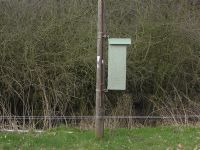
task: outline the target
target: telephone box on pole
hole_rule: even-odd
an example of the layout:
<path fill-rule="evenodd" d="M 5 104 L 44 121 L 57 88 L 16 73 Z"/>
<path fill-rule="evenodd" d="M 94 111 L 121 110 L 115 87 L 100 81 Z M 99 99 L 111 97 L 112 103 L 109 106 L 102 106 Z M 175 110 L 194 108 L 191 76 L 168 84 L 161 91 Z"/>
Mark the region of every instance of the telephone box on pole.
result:
<path fill-rule="evenodd" d="M 98 13 L 97 34 L 97 60 L 96 81 L 96 106 L 95 125 L 95 129 L 96 137 L 98 138 L 102 138 L 104 134 L 104 117 L 105 113 L 104 104 L 104 91 L 107 90 L 125 90 L 126 88 L 126 57 L 127 51 L 126 53 L 127 45 L 131 45 L 131 39 L 125 38 L 110 38 L 108 42 L 109 46 L 108 55 L 108 86 L 106 90 L 104 84 L 105 83 L 104 76 L 104 46 L 105 40 L 107 37 L 105 30 L 105 21 L 104 17 L 105 1 L 103 0 L 98 0 Z"/>

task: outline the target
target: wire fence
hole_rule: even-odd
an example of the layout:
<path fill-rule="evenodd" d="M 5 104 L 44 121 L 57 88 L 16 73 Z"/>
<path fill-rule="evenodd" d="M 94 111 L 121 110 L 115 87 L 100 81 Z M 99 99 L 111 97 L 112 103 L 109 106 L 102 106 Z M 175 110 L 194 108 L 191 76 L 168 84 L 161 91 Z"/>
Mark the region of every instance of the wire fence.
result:
<path fill-rule="evenodd" d="M 67 127 L 76 127 L 84 129 L 94 129 L 95 125 L 95 120 L 98 116 L 0 116 L 0 131 L 9 130 L 13 131 L 34 129 L 35 130 L 41 130 L 57 127 L 61 125 L 63 125 Z M 128 128 L 146 126 L 168 125 L 177 124 L 187 125 L 187 124 L 191 125 L 192 124 L 199 124 L 200 122 L 200 115 L 175 115 L 171 116 L 99 116 L 104 120 L 104 124 L 105 128 Z"/>
<path fill-rule="evenodd" d="M 19 119 L 34 120 L 43 119 L 41 120 L 45 119 L 60 120 L 66 119 L 75 120 L 81 120 L 88 119 L 93 120 L 98 117 L 96 116 L 0 116 L 0 120 L 5 119 Z M 104 119 L 190 119 L 188 118 L 194 119 L 192 118 L 196 119 L 200 119 L 200 115 L 176 115 L 172 116 L 97 116 Z"/>

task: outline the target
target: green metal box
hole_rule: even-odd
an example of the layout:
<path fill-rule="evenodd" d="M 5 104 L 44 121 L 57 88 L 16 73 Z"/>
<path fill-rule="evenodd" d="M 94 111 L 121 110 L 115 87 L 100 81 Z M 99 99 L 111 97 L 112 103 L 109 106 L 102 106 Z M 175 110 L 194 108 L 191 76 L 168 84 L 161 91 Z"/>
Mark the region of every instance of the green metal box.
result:
<path fill-rule="evenodd" d="M 126 88 L 126 61 L 127 49 L 127 45 L 130 45 L 131 43 L 131 39 L 127 38 L 110 38 L 108 41 L 109 46 L 108 47 L 108 85 L 107 89 L 110 90 L 125 90 Z"/>

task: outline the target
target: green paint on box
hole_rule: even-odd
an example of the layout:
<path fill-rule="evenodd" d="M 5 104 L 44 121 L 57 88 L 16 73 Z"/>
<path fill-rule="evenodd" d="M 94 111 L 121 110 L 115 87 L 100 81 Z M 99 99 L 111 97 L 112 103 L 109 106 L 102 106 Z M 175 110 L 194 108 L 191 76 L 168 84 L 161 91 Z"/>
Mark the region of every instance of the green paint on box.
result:
<path fill-rule="evenodd" d="M 108 40 L 109 45 L 108 56 L 108 90 L 125 90 L 126 88 L 126 61 L 127 49 L 127 45 L 130 45 L 131 43 L 131 39 L 125 38 L 113 38 Z"/>

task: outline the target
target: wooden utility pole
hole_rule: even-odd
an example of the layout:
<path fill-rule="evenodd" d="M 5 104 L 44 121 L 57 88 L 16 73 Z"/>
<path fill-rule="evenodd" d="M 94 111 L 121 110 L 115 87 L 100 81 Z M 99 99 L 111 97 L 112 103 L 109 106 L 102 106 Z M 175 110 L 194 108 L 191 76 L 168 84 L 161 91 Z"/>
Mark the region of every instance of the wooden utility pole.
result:
<path fill-rule="evenodd" d="M 97 37 L 97 62 L 96 81 L 96 110 L 95 127 L 96 137 L 98 138 L 102 138 L 104 135 L 104 117 L 103 119 L 104 113 L 104 55 L 103 50 L 104 46 L 104 39 L 105 35 L 104 26 L 104 0 L 98 0 L 98 14 Z"/>

